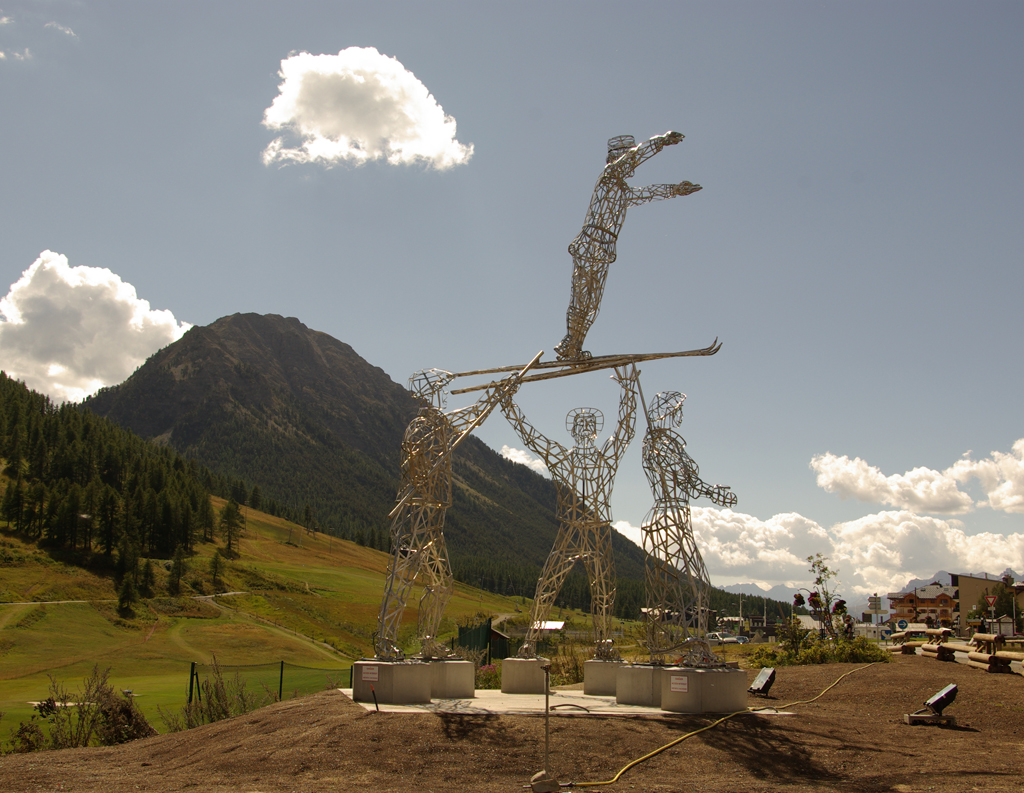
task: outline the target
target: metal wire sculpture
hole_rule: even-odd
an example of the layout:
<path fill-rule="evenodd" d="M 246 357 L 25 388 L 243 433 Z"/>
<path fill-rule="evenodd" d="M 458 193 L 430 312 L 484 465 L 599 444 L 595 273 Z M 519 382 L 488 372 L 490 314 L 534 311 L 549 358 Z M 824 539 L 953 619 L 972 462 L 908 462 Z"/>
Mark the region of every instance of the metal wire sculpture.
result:
<path fill-rule="evenodd" d="M 687 453 L 685 440 L 671 429 L 681 424 L 684 393 L 670 391 L 657 394 L 646 411 L 648 424 L 642 451 L 643 466 L 654 497 L 654 504 L 642 524 L 642 545 L 645 552 L 646 640 L 652 663 L 665 663 L 667 654 L 686 648 L 683 664 L 689 666 L 719 666 L 725 663 L 712 652 L 706 640 L 710 583 L 707 571 L 693 535 L 689 501 L 704 495 L 720 506 L 734 506 L 738 499 L 727 486 L 705 484 L 700 478 L 698 466 Z"/>
<path fill-rule="evenodd" d="M 529 422 L 510 396 L 502 400 L 502 410 L 524 443 L 544 461 L 556 485 L 559 529 L 537 585 L 528 632 L 518 655 L 525 658 L 535 658 L 537 643 L 544 623 L 566 577 L 577 561 L 583 562 L 589 582 L 595 639 L 595 658 L 610 660 L 618 657 L 611 643 L 610 624 L 615 594 L 615 586 L 611 545 L 611 516 L 609 502 L 618 465 L 635 432 L 636 384 L 639 372 L 633 367 L 616 367 L 613 378 L 622 386 L 617 427 L 599 450 L 594 443 L 603 426 L 603 416 L 594 408 L 579 408 L 569 413 L 566 425 L 577 443 L 571 450 L 541 435 Z"/>
<path fill-rule="evenodd" d="M 390 530 L 392 554 L 374 642 L 377 660 L 402 661 L 405 655 L 398 643 L 398 633 L 411 588 L 419 576 L 424 583 L 417 619 L 417 635 L 421 643 L 420 657 L 443 658 L 450 655 L 437 638 L 442 615 L 453 590 L 453 580 L 443 532 L 446 511 L 452 502 L 452 452 L 493 410 L 503 398 L 510 398 L 518 388 L 524 375 L 540 359 L 539 355 L 520 372 L 493 384 L 475 404 L 445 413 L 446 385 L 455 377 L 450 372 L 434 369 L 417 372 L 410 380 L 410 389 L 424 404 L 406 429 L 402 444 L 402 488 L 399 492 Z"/>
<path fill-rule="evenodd" d="M 609 139 L 606 165 L 596 184 L 581 232 L 568 247 L 573 263 L 570 305 L 567 312 L 567 335 L 554 349 L 558 358 L 571 360 L 590 357 L 581 347 L 588 331 L 598 315 L 603 294 L 609 265 L 617 259 L 616 245 L 628 207 L 700 191 L 701 187 L 686 181 L 675 184 L 660 184 L 634 189 L 626 181 L 642 163 L 659 153 L 665 146 L 674 145 L 683 140 L 683 134 L 671 131 L 637 146 L 632 136 L 624 135 Z"/>

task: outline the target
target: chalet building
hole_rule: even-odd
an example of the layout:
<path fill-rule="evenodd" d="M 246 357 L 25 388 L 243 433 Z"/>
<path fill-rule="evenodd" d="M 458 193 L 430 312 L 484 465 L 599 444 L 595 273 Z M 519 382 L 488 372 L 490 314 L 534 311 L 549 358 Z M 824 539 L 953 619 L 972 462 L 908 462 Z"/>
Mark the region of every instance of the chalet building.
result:
<path fill-rule="evenodd" d="M 949 627 L 959 620 L 958 589 L 954 586 L 943 586 L 934 581 L 932 584 L 904 593 L 888 593 L 887 598 L 890 604 L 890 617 L 894 620 L 905 620 L 909 623 L 926 623 L 930 617 L 932 624 L 937 623 L 945 627 Z"/>

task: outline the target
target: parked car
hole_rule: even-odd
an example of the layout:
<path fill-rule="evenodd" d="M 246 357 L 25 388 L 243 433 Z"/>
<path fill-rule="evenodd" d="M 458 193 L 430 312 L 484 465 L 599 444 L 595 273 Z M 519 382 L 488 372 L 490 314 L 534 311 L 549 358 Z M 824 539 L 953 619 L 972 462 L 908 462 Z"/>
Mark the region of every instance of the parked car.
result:
<path fill-rule="evenodd" d="M 728 643 L 739 643 L 739 638 L 734 635 L 724 632 L 709 632 L 707 635 L 707 639 L 709 643 L 716 643 L 720 645 Z"/>
<path fill-rule="evenodd" d="M 736 639 L 738 643 L 742 644 L 746 644 L 750 641 L 749 637 L 743 636 L 737 636 Z"/>

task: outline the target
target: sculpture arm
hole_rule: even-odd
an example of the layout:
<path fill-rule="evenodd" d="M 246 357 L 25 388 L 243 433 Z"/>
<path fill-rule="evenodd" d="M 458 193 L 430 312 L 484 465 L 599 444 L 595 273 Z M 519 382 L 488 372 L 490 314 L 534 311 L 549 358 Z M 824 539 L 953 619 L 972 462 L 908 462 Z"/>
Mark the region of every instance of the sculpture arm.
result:
<path fill-rule="evenodd" d="M 549 470 L 551 470 L 557 457 L 564 457 L 565 449 L 560 444 L 547 438 L 537 431 L 528 421 L 522 411 L 510 396 L 501 400 L 502 411 L 524 443 L 545 462 Z"/>
<path fill-rule="evenodd" d="M 680 133 L 674 131 L 670 131 L 662 135 L 658 135 L 637 146 L 634 150 L 632 163 L 634 168 L 657 154 L 667 146 L 677 144 L 683 140 L 684 136 Z"/>
<path fill-rule="evenodd" d="M 709 498 L 712 502 L 720 506 L 729 507 L 734 506 L 738 500 L 736 494 L 732 492 L 729 486 L 717 485 L 709 485 L 696 477 L 692 487 L 691 497 L 696 498 L 702 496 Z"/>
<path fill-rule="evenodd" d="M 605 457 L 612 457 L 617 461 L 621 458 L 632 439 L 635 432 L 636 404 L 636 385 L 640 372 L 636 369 L 635 364 L 631 364 L 628 370 L 625 366 L 615 368 L 615 374 L 611 377 L 619 383 L 622 389 L 620 398 L 619 417 L 615 431 L 601 449 Z"/>
<path fill-rule="evenodd" d="M 693 193 L 702 189 L 700 185 L 696 185 L 688 181 L 684 181 L 678 184 L 667 184 L 651 185 L 640 189 L 628 188 L 626 192 L 629 206 L 636 206 L 655 201 Z"/>

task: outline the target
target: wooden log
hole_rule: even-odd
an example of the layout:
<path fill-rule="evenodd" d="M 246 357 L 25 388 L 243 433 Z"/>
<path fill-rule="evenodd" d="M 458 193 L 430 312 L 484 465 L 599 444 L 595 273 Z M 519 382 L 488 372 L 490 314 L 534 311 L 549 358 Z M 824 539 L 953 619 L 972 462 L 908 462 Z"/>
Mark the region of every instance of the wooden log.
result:
<path fill-rule="evenodd" d="M 957 643 L 947 642 L 944 646 L 954 651 L 967 653 L 974 652 L 978 650 L 976 646 L 965 643 Z"/>
<path fill-rule="evenodd" d="M 890 634 L 890 639 L 894 642 L 902 642 L 907 636 L 907 632 L 898 632 Z"/>
<path fill-rule="evenodd" d="M 989 634 L 975 633 L 972 638 L 972 642 L 993 642 L 1001 644 L 1005 641 L 1004 637 L 1000 634 Z"/>
<path fill-rule="evenodd" d="M 1024 652 L 1008 651 L 999 651 L 994 655 L 998 658 L 1005 659 L 1008 661 L 1017 661 L 1024 662 Z"/>
<path fill-rule="evenodd" d="M 989 664 L 982 662 L 978 661 L 968 660 L 966 664 L 972 667 L 981 669 L 988 672 L 992 672 L 993 670 Z"/>
<path fill-rule="evenodd" d="M 969 652 L 968 659 L 976 661 L 983 662 L 990 665 L 999 664 L 1009 664 L 1011 659 L 1007 658 L 1004 659 L 992 654 L 980 652 Z"/>

